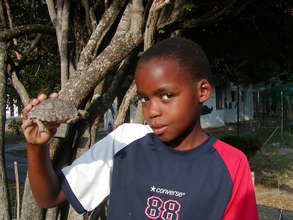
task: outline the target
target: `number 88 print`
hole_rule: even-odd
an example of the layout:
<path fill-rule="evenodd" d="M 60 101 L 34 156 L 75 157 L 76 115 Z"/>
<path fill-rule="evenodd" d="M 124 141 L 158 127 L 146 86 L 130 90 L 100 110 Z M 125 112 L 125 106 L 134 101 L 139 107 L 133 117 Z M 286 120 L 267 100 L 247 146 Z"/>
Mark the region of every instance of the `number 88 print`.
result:
<path fill-rule="evenodd" d="M 163 201 L 160 197 L 154 196 L 152 196 L 147 199 L 147 205 L 145 211 L 146 216 L 150 219 L 170 220 L 179 220 L 179 212 L 181 208 L 181 206 L 179 202 L 175 200 L 171 200 Z"/>

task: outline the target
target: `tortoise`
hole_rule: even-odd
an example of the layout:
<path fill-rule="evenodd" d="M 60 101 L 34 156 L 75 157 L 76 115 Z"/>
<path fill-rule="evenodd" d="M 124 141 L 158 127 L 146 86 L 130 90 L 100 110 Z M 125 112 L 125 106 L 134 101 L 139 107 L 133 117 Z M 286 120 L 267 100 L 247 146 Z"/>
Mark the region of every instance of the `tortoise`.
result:
<path fill-rule="evenodd" d="M 31 125 L 31 124 L 36 123 L 38 126 L 40 132 L 44 132 L 46 131 L 45 124 L 48 123 L 54 122 L 59 123 L 65 123 L 70 124 L 74 123 L 80 119 L 82 118 L 86 118 L 88 114 L 87 112 L 83 110 L 79 110 L 71 103 L 67 101 L 57 98 L 48 98 L 32 108 L 28 114 L 28 120 L 23 123 L 22 128 L 24 129 Z"/>

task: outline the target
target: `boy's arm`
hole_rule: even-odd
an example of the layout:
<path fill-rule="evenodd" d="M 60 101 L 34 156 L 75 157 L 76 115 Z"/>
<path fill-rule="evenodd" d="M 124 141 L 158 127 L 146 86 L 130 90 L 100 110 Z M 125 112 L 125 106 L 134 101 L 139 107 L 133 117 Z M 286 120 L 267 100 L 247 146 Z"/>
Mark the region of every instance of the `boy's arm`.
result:
<path fill-rule="evenodd" d="M 58 177 L 53 169 L 51 161 L 49 157 L 49 151 L 48 146 L 42 145 L 31 144 L 27 144 L 28 172 L 29 179 L 32 191 L 35 198 L 39 205 L 44 208 L 49 208 L 57 205 L 65 201 L 65 196 L 61 189 Z"/>
<path fill-rule="evenodd" d="M 28 174 L 32 191 L 37 201 L 42 207 L 46 208 L 54 206 L 66 200 L 63 193 L 60 189 L 60 184 L 57 176 L 52 166 L 49 154 L 48 146 L 46 144 L 54 134 L 54 130 L 60 125 L 56 124 L 51 124 L 46 126 L 46 132 L 39 132 L 38 128 L 36 124 L 33 124 L 25 128 L 24 134 L 27 144 Z M 24 108 L 23 113 L 23 123 L 28 119 L 27 117 L 28 113 L 33 107 L 41 102 L 47 98 L 43 93 L 36 98 L 31 100 L 29 104 Z M 59 94 L 53 93 L 49 96 L 52 98 L 57 98 Z"/>
<path fill-rule="evenodd" d="M 239 220 L 237 219 L 246 220 L 258 220 L 258 215 L 255 194 L 251 176 L 249 164 L 247 159 L 245 155 L 239 150 L 221 141 L 217 141 L 214 145 L 214 147 L 217 151 L 223 160 L 229 172 L 232 183 L 232 190 L 231 194 L 230 199 L 226 207 L 222 220 Z"/>
<path fill-rule="evenodd" d="M 237 219 L 248 220 L 258 220 L 258 214 L 254 189 L 250 170 L 248 162 L 245 157 L 241 159 L 238 165 L 237 171 L 232 175 L 233 183 L 233 188 L 231 197 L 229 202 L 227 206 L 222 220 L 233 220 Z"/>

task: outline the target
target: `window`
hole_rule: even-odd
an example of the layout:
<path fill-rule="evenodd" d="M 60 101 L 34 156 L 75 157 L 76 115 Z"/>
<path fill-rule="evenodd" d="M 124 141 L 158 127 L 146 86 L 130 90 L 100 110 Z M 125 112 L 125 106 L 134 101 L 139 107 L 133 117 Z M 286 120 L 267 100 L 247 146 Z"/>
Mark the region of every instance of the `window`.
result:
<path fill-rule="evenodd" d="M 241 101 L 244 102 L 245 102 L 245 95 L 246 95 L 244 91 L 241 91 Z"/>
<path fill-rule="evenodd" d="M 231 91 L 231 101 L 234 102 L 236 101 L 236 91 Z"/>
<path fill-rule="evenodd" d="M 223 109 L 223 88 L 219 87 L 217 87 L 215 88 L 216 96 L 216 109 Z"/>

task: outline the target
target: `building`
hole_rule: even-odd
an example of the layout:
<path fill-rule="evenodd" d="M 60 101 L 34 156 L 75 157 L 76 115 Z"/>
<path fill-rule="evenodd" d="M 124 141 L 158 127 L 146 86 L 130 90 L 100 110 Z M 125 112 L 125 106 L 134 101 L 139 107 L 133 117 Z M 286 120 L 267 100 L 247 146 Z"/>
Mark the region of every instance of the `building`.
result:
<path fill-rule="evenodd" d="M 204 108 L 211 110 L 207 114 L 204 110 L 202 113 L 201 120 L 201 124 L 203 128 L 221 127 L 226 125 L 228 123 L 237 123 L 237 100 L 238 98 L 237 91 L 239 91 L 239 121 L 245 121 L 253 119 L 254 112 L 253 95 L 254 90 L 251 85 L 247 86 L 240 85 L 238 90 L 237 86 L 231 83 L 226 86 L 219 86 L 213 87 L 213 91 L 211 96 L 209 100 L 204 104 Z"/>

